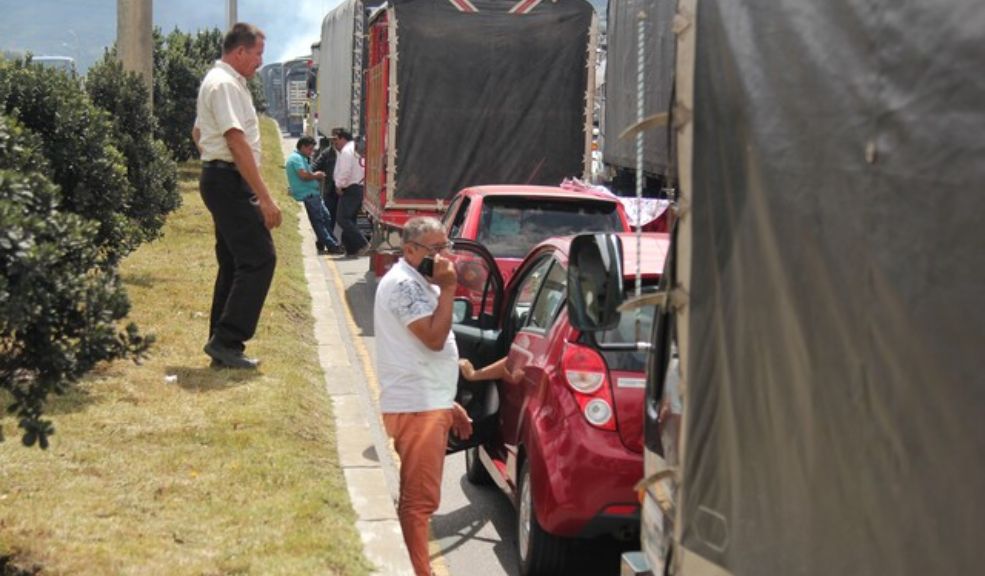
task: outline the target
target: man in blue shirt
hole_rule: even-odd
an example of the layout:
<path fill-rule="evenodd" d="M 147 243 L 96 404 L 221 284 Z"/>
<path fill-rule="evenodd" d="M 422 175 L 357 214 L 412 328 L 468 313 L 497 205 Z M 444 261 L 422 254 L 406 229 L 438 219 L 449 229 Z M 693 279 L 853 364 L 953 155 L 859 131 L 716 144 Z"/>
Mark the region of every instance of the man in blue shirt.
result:
<path fill-rule="evenodd" d="M 315 145 L 315 139 L 310 136 L 302 136 L 297 143 L 295 151 L 291 153 L 285 164 L 285 168 L 291 195 L 294 199 L 303 202 L 305 207 L 308 218 L 316 235 L 316 246 L 319 253 L 340 254 L 344 252 L 329 228 L 330 217 L 323 202 L 320 190 L 320 182 L 324 180 L 326 176 L 324 172 L 318 171 L 312 172 L 309 159 Z"/>

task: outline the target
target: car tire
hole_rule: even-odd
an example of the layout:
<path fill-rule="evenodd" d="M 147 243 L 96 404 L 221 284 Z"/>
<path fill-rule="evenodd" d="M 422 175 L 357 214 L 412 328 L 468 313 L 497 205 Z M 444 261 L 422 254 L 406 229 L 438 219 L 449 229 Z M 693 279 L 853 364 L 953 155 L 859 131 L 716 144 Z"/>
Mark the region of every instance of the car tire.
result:
<path fill-rule="evenodd" d="M 493 480 L 488 471 L 480 459 L 479 454 L 479 447 L 472 447 L 465 450 L 465 462 L 466 478 L 471 484 L 479 486 L 485 486 L 493 484 Z"/>
<path fill-rule="evenodd" d="M 530 479 L 530 464 L 526 461 L 522 465 L 517 494 L 517 548 L 520 572 L 521 576 L 565 574 L 570 550 L 570 540 L 552 535 L 542 529 L 537 519 Z"/>

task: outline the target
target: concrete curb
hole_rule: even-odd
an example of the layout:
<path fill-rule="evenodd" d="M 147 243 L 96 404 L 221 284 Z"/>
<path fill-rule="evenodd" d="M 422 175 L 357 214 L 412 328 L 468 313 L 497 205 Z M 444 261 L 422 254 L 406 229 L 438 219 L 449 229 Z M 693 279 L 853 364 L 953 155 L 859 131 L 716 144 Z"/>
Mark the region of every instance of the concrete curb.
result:
<path fill-rule="evenodd" d="M 305 218 L 299 218 L 305 274 L 311 296 L 319 360 L 325 374 L 325 385 L 332 399 L 339 459 L 353 508 L 358 518 L 356 526 L 361 538 L 365 557 L 376 567 L 375 574 L 399 576 L 414 574 L 404 543 L 394 504 L 396 492 L 389 484 L 381 460 L 389 458 L 386 440 L 372 423 L 375 417 L 364 381 L 365 373 L 352 343 L 355 336 L 351 333 L 342 294 L 338 294 L 337 285 L 341 284 L 334 266 L 328 265 L 316 253 L 314 235 Z"/>

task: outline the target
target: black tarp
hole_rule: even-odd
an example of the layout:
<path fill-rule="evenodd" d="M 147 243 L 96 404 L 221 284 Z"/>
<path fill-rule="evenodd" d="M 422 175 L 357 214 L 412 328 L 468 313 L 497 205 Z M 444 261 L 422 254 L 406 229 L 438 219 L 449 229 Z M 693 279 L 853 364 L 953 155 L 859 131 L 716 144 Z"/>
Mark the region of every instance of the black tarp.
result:
<path fill-rule="evenodd" d="M 459 12 L 449 0 L 400 0 L 393 2 L 396 16 L 398 109 L 396 131 L 395 196 L 397 200 L 447 198 L 465 186 L 485 184 L 559 184 L 563 178 L 584 175 L 589 36 L 594 10 L 584 0 L 543 1 L 528 14 L 507 13 L 517 2 L 509 0 L 471 0 L 478 13 Z"/>
<path fill-rule="evenodd" d="M 636 144 L 634 138 L 618 138 L 621 132 L 637 122 L 638 83 L 639 27 L 641 21 L 643 29 L 644 77 L 643 118 L 668 111 L 674 77 L 675 39 L 672 28 L 676 5 L 675 0 L 610 0 L 607 12 L 607 42 L 605 76 L 605 115 L 603 149 L 603 159 L 606 164 L 636 170 Z M 653 174 L 667 174 L 668 147 L 666 126 L 644 131 L 643 170 Z"/>
<path fill-rule="evenodd" d="M 981 0 L 879 1 L 707 0 L 698 3 L 694 106 L 693 189 L 693 271 L 689 287 L 690 329 L 682 544 L 737 575 L 952 575 L 985 573 L 985 326 L 985 4 Z"/>

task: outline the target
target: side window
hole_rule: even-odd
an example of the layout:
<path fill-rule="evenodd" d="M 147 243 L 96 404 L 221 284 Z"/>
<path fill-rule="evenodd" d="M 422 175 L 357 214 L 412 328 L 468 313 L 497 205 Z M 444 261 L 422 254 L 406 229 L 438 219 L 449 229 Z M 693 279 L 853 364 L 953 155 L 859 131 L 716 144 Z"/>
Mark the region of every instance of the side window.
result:
<path fill-rule="evenodd" d="M 456 238 L 461 237 L 462 229 L 467 214 L 470 201 L 469 197 L 462 197 L 452 205 L 446 213 L 443 224 L 449 238 Z"/>
<path fill-rule="evenodd" d="M 530 319 L 531 308 L 546 275 L 548 267 L 552 261 L 550 257 L 545 256 L 540 262 L 536 263 L 530 271 L 522 280 L 515 293 L 510 310 L 510 322 L 513 334 L 527 325 Z"/>
<path fill-rule="evenodd" d="M 566 283 L 567 277 L 566 270 L 559 264 L 555 262 L 547 274 L 539 293 L 532 307 L 528 327 L 546 330 L 553 322 L 565 298 Z"/>

